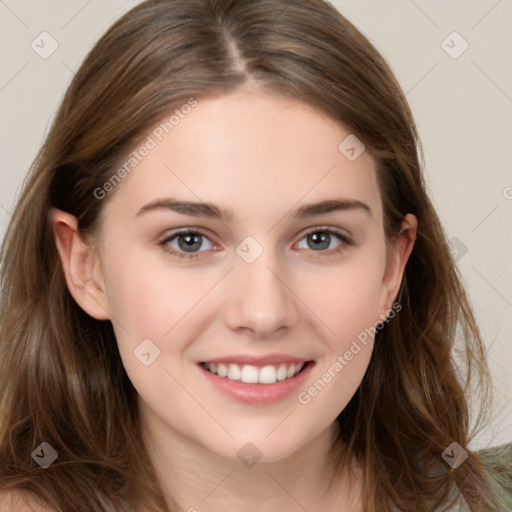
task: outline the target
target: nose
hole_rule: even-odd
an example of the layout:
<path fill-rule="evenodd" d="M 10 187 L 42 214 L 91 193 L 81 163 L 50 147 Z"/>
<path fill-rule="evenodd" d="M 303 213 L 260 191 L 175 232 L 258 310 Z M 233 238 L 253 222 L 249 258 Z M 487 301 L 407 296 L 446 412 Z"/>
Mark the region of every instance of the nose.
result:
<path fill-rule="evenodd" d="M 262 339 L 270 338 L 277 330 L 288 330 L 294 327 L 299 320 L 298 297 L 292 286 L 286 282 L 285 275 L 276 260 L 268 249 L 254 262 L 248 263 L 238 256 L 233 270 L 227 283 L 229 300 L 225 312 L 226 323 L 234 331 L 249 333 L 253 338 Z"/>

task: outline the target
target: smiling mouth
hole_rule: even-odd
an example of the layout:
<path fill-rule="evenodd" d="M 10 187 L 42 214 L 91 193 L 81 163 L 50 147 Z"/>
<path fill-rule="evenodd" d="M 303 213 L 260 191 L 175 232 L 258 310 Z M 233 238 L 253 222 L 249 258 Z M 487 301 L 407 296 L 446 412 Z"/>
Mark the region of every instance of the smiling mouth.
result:
<path fill-rule="evenodd" d="M 235 363 L 200 363 L 203 368 L 209 372 L 220 377 L 235 381 L 239 381 L 248 384 L 274 384 L 280 381 L 284 381 L 292 378 L 299 374 L 311 361 L 297 363 L 283 363 L 275 365 L 258 366 L 245 364 L 246 365 L 239 365 Z"/>

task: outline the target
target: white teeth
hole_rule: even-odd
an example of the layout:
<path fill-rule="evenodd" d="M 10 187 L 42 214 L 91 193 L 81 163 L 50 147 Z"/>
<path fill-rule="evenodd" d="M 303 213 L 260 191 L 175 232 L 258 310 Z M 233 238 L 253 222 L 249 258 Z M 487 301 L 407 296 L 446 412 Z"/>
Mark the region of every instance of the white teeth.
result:
<path fill-rule="evenodd" d="M 266 384 L 274 384 L 277 380 L 277 374 L 276 369 L 272 366 L 264 366 L 260 371 L 259 377 L 258 379 L 259 383 Z"/>
<path fill-rule="evenodd" d="M 241 378 L 242 382 L 249 383 L 258 383 L 258 368 L 254 366 L 250 365 L 244 365 L 241 372 Z"/>
<path fill-rule="evenodd" d="M 281 381 L 286 379 L 287 377 L 287 368 L 285 364 L 281 364 L 278 369 L 277 372 L 276 377 L 278 381 Z"/>
<path fill-rule="evenodd" d="M 204 363 L 204 368 L 214 374 L 233 380 L 240 380 L 245 383 L 252 384 L 258 383 L 263 384 L 273 384 L 279 381 L 283 381 L 296 375 L 304 368 L 304 363 L 292 363 L 288 364 L 282 363 L 278 367 L 271 365 L 260 367 L 252 365 L 243 365 L 242 368 L 237 364 L 232 363 L 226 364 Z"/>
<path fill-rule="evenodd" d="M 226 365 L 222 364 L 218 364 L 217 367 L 217 374 L 221 377 L 226 377 L 228 374 L 228 369 Z"/>
<path fill-rule="evenodd" d="M 232 380 L 240 380 L 241 378 L 241 371 L 238 365 L 234 364 L 229 364 L 229 368 L 227 377 Z"/>

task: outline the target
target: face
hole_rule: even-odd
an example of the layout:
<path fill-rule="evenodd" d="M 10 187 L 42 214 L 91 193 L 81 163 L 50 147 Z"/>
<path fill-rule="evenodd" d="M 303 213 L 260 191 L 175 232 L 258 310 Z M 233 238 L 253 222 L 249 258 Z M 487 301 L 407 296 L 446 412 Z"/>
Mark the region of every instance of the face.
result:
<path fill-rule="evenodd" d="M 123 363 L 140 397 L 141 410 L 154 427 L 182 437 L 216 454 L 233 459 L 244 445 L 251 441 L 267 462 L 289 456 L 329 428 L 358 388 L 371 356 L 374 326 L 392 306 L 408 251 L 392 245 L 386 250 L 382 207 L 373 158 L 365 151 L 357 158 L 339 146 L 350 134 L 344 127 L 300 102 L 263 92 L 241 91 L 220 97 L 200 99 L 163 138 L 155 129 L 147 134 L 155 143 L 105 203 L 96 249 L 98 285 L 94 293 L 113 323 Z"/>

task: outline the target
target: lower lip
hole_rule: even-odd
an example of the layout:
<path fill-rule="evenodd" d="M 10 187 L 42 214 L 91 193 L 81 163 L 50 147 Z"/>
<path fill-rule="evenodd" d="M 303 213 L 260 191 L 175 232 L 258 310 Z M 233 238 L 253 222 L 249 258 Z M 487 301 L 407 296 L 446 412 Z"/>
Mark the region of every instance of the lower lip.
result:
<path fill-rule="evenodd" d="M 304 383 L 308 377 L 314 364 L 314 361 L 309 361 L 304 367 L 301 372 L 291 378 L 271 384 L 249 384 L 233 380 L 213 374 L 207 370 L 200 364 L 198 366 L 203 374 L 209 381 L 217 389 L 228 396 L 240 402 L 253 405 L 266 405 L 279 402 L 287 398 L 299 389 Z"/>

